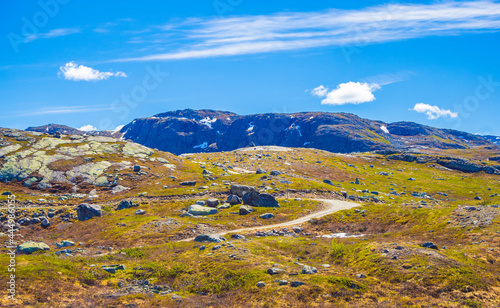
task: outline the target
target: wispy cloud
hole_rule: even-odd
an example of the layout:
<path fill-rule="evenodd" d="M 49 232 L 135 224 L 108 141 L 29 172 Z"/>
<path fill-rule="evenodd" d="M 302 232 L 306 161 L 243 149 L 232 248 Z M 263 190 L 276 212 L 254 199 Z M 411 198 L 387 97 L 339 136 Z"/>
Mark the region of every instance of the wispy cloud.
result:
<path fill-rule="evenodd" d="M 44 33 L 39 33 L 30 35 L 25 38 L 25 43 L 31 42 L 36 40 L 39 39 L 44 39 L 60 37 L 82 32 L 80 28 L 61 28 L 59 29 L 54 29 L 48 32 Z"/>
<path fill-rule="evenodd" d="M 129 41 L 146 44 L 154 39 L 156 43 L 149 43 L 151 45 L 171 44 L 173 39 L 180 47 L 169 52 L 152 54 L 136 57 L 116 59 L 112 61 L 138 61 L 171 60 L 230 56 L 275 52 L 329 46 L 356 46 L 432 36 L 457 35 L 468 33 L 496 31 L 500 30 L 500 4 L 492 1 L 465 1 L 463 2 L 441 2 L 430 4 L 392 4 L 356 10 L 331 10 L 316 12 L 279 13 L 270 15 L 248 16 L 223 19 L 192 19 L 157 27 L 157 33 L 141 38 L 137 37 Z"/>
<path fill-rule="evenodd" d="M 108 79 L 110 77 L 127 77 L 126 73 L 119 71 L 114 73 L 112 72 L 101 72 L 93 68 L 82 65 L 77 65 L 75 62 L 71 61 L 60 67 L 60 71 L 58 75 L 63 77 L 68 80 L 79 81 L 83 80 L 84 81 L 95 81 Z"/>
<path fill-rule="evenodd" d="M 454 112 L 450 110 L 442 109 L 437 106 L 433 106 L 428 104 L 422 103 L 417 103 L 411 110 L 415 111 L 419 113 L 424 113 L 426 114 L 428 119 L 431 120 L 437 119 L 441 117 L 449 117 L 454 118 L 458 117 L 458 113 Z"/>
<path fill-rule="evenodd" d="M 21 114 L 20 116 L 37 116 L 41 115 L 60 114 L 84 113 L 98 112 L 103 111 L 110 110 L 113 108 L 108 105 L 89 105 L 87 106 L 68 106 L 48 107 L 33 111 Z"/>

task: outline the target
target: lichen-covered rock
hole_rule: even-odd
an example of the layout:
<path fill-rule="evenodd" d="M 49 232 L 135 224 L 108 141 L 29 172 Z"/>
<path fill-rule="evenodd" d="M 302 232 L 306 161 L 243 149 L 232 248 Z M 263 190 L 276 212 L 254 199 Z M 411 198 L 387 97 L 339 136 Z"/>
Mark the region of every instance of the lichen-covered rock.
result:
<path fill-rule="evenodd" d="M 208 242 L 216 243 L 220 242 L 225 241 L 227 240 L 222 236 L 217 234 L 202 234 L 204 235 L 199 235 L 193 240 L 196 242 L 203 242 L 201 243 Z"/>
<path fill-rule="evenodd" d="M 188 210 L 188 213 L 197 216 L 201 216 L 217 214 L 218 212 L 218 210 L 216 208 L 206 207 L 200 205 L 194 204 L 195 205 L 191 205 Z"/>
<path fill-rule="evenodd" d="M 50 247 L 46 244 L 42 242 L 37 242 L 29 241 L 17 246 L 17 251 L 21 253 L 28 254 L 30 254 L 36 251 L 45 250 L 50 250 Z"/>

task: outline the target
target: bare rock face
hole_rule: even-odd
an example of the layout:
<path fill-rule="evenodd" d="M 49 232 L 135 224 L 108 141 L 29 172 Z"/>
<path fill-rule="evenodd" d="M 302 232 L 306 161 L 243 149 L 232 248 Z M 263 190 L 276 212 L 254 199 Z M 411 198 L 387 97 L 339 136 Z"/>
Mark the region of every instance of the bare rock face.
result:
<path fill-rule="evenodd" d="M 94 204 L 89 204 L 83 203 L 78 206 L 77 209 L 78 220 L 80 221 L 84 221 L 90 219 L 94 217 L 99 217 L 102 215 L 101 206 Z"/>

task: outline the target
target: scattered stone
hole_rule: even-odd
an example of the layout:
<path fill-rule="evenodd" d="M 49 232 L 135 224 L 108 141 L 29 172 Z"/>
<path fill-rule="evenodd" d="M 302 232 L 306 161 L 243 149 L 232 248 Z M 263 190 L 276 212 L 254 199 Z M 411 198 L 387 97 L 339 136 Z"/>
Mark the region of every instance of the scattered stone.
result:
<path fill-rule="evenodd" d="M 292 229 L 295 233 L 300 233 L 302 231 L 301 227 L 297 226 L 293 226 Z"/>
<path fill-rule="evenodd" d="M 206 204 L 208 207 L 215 208 L 219 205 L 219 200 L 214 198 L 211 198 L 206 200 Z"/>
<path fill-rule="evenodd" d="M 478 196 L 477 196 L 473 199 L 476 200 L 482 200 L 482 198 Z"/>
<path fill-rule="evenodd" d="M 367 276 L 364 274 L 356 274 L 356 277 L 362 279 L 366 278 Z"/>
<path fill-rule="evenodd" d="M 121 210 L 130 208 L 139 206 L 139 203 L 136 201 L 132 201 L 124 200 L 120 202 L 117 207 L 116 210 Z"/>
<path fill-rule="evenodd" d="M 264 219 L 269 219 L 274 218 L 274 215 L 271 213 L 267 213 L 260 215 L 259 218 Z"/>
<path fill-rule="evenodd" d="M 57 248 L 61 248 L 73 246 L 76 244 L 72 241 L 68 240 L 64 240 L 59 243 L 56 243 Z"/>
<path fill-rule="evenodd" d="M 41 221 L 41 226 L 44 228 L 46 228 L 50 226 L 51 225 L 49 220 L 47 218 L 43 218 Z"/>
<path fill-rule="evenodd" d="M 142 209 L 138 209 L 135 213 L 135 215 L 143 215 L 147 212 L 146 211 Z"/>
<path fill-rule="evenodd" d="M 112 274 L 114 274 L 119 270 L 125 270 L 125 266 L 121 264 L 116 264 L 118 265 L 105 265 L 101 266 L 101 269 L 108 272 Z"/>
<path fill-rule="evenodd" d="M 240 239 L 245 239 L 245 236 L 238 234 L 232 234 L 231 237 L 233 239 L 239 240 Z"/>
<path fill-rule="evenodd" d="M 330 185 L 334 185 L 332 181 L 328 179 L 324 179 L 326 180 L 323 180 L 323 182 Z"/>
<path fill-rule="evenodd" d="M 287 285 L 288 283 L 288 281 L 286 280 L 278 280 L 278 283 L 281 287 L 283 285 Z"/>
<path fill-rule="evenodd" d="M 6 191 L 1 194 L 5 196 L 11 195 L 13 194 L 9 191 Z"/>
<path fill-rule="evenodd" d="M 274 170 L 270 172 L 270 175 L 273 176 L 277 176 L 282 174 L 280 171 Z"/>
<path fill-rule="evenodd" d="M 438 246 L 431 242 L 426 242 L 421 245 L 421 246 L 425 248 L 428 248 L 438 250 Z"/>
<path fill-rule="evenodd" d="M 223 236 L 216 234 L 205 234 L 201 235 L 198 235 L 194 240 L 194 241 L 199 242 L 207 242 L 218 243 L 226 240 Z"/>
<path fill-rule="evenodd" d="M 235 195 L 229 195 L 226 201 L 228 203 L 231 205 L 235 205 L 240 204 L 242 203 L 242 199 L 239 196 Z"/>
<path fill-rule="evenodd" d="M 245 215 L 250 214 L 250 213 L 255 211 L 253 207 L 248 205 L 241 205 L 239 211 L 239 215 Z"/>
<path fill-rule="evenodd" d="M 281 274 L 285 271 L 284 270 L 276 267 L 271 267 L 273 268 L 269 268 L 267 271 L 268 274 L 273 275 Z"/>
<path fill-rule="evenodd" d="M 84 221 L 90 219 L 94 217 L 101 217 L 102 213 L 101 210 L 101 206 L 95 204 L 91 204 L 83 203 L 78 206 L 76 210 L 77 210 L 78 220 L 80 221 Z"/>
<path fill-rule="evenodd" d="M 194 186 L 196 185 L 196 181 L 183 181 L 185 182 L 180 182 L 179 185 L 184 186 Z"/>
<path fill-rule="evenodd" d="M 136 165 L 133 167 L 133 171 L 136 172 L 140 172 L 141 168 L 140 166 Z"/>
<path fill-rule="evenodd" d="M 257 168 L 256 174 L 263 174 L 267 173 L 267 171 L 261 168 L 259 168 L 258 170 Z"/>
<path fill-rule="evenodd" d="M 227 209 L 231 208 L 231 205 L 228 203 L 224 203 L 224 204 L 217 206 L 217 209 L 221 210 L 223 209 Z"/>
<path fill-rule="evenodd" d="M 312 274 L 317 273 L 317 269 L 315 267 L 307 266 L 309 265 L 304 265 L 301 271 L 302 274 Z"/>
<path fill-rule="evenodd" d="M 266 285 L 263 281 L 259 281 L 256 285 L 257 287 L 262 288 L 266 286 Z"/>
<path fill-rule="evenodd" d="M 306 284 L 305 283 L 300 281 L 292 281 L 290 284 L 291 287 L 297 287 L 301 286 Z"/>

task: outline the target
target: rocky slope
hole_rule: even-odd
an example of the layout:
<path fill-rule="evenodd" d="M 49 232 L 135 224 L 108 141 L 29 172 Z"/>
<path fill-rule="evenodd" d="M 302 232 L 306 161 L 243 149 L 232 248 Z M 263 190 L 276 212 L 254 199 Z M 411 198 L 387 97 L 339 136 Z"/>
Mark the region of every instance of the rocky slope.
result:
<path fill-rule="evenodd" d="M 415 123 L 407 122 L 386 123 L 379 121 L 364 119 L 352 114 L 342 113 L 308 112 L 289 114 L 268 113 L 242 116 L 229 112 L 209 110 L 193 110 L 188 109 L 158 114 L 152 117 L 136 119 L 121 129 L 124 138 L 149 147 L 177 154 L 187 153 L 225 151 L 255 145 L 270 145 L 313 148 L 342 153 L 382 150 L 404 150 L 427 147 L 443 149 L 462 149 L 477 146 L 496 146 L 482 137 L 464 132 L 446 129 L 439 129 Z"/>

